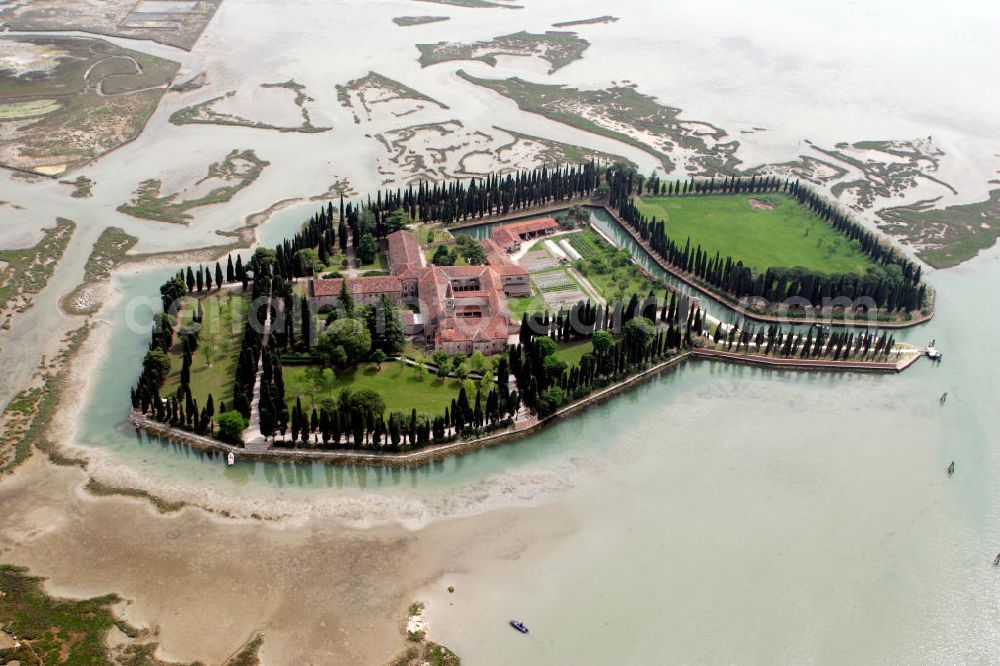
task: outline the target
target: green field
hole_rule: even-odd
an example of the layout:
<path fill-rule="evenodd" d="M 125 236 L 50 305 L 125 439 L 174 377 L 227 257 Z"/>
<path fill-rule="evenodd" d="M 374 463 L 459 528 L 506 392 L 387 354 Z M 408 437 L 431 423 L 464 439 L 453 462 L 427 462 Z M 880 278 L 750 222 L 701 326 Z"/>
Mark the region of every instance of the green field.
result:
<path fill-rule="evenodd" d="M 544 312 L 547 308 L 546 303 L 542 297 L 538 295 L 538 289 L 533 286 L 533 293 L 531 296 L 515 297 L 508 297 L 508 306 L 510 310 L 512 319 L 516 322 L 520 322 L 524 313 L 539 312 Z"/>
<path fill-rule="evenodd" d="M 458 254 L 457 253 L 457 243 L 452 242 L 445 245 L 455 257 L 454 263 L 451 265 L 458 266 L 467 266 L 469 265 L 465 258 Z M 431 265 L 434 255 L 437 250 L 437 246 L 433 248 L 430 248 L 425 251 L 425 255 L 428 265 Z"/>
<path fill-rule="evenodd" d="M 190 377 L 190 386 L 193 399 L 198 402 L 199 407 L 204 407 L 209 393 L 213 395 L 217 413 L 220 401 L 231 403 L 236 363 L 239 357 L 240 343 L 245 323 L 247 303 L 244 297 L 232 297 L 225 291 L 222 297 L 214 295 L 202 297 L 204 317 L 197 350 L 193 353 Z M 173 395 L 179 386 L 180 374 L 183 358 L 179 338 L 175 335 L 177 341 L 170 352 L 171 370 L 160 394 L 165 397 Z M 195 312 L 195 305 L 186 303 L 179 313 L 175 331 L 190 323 Z"/>
<path fill-rule="evenodd" d="M 590 340 L 578 341 L 580 342 L 564 343 L 558 344 L 555 355 L 558 359 L 566 363 L 570 367 L 579 365 L 581 359 L 584 355 L 593 352 L 593 346 Z"/>
<path fill-rule="evenodd" d="M 690 237 L 692 250 L 699 244 L 712 255 L 717 251 L 724 257 L 728 255 L 760 271 L 773 267 L 803 267 L 823 274 L 863 273 L 874 264 L 860 249 L 789 196 L 779 193 L 753 196 L 737 195 L 644 198 L 637 201 L 640 212 L 664 220 L 667 234 L 678 246 L 683 247 Z M 774 206 L 772 210 L 756 210 L 749 204 L 752 199 L 768 202 Z"/>
<path fill-rule="evenodd" d="M 306 380 L 306 366 L 285 366 L 282 371 L 285 388 L 285 399 L 290 408 L 300 396 L 304 408 L 308 409 L 313 403 L 313 397 L 317 403 L 328 397 L 336 398 L 344 387 L 348 387 L 353 390 L 370 389 L 378 393 L 385 402 L 386 414 L 392 411 L 402 411 L 408 414 L 414 408 L 419 412 L 433 416 L 442 415 L 446 406 L 450 408 L 451 400 L 458 397 L 460 382 L 455 379 L 440 380 L 430 371 L 425 372 L 421 379 L 416 368 L 389 361 L 382 364 L 380 371 L 375 364 L 364 364 L 353 370 L 337 372 L 330 391 L 314 395 Z"/>

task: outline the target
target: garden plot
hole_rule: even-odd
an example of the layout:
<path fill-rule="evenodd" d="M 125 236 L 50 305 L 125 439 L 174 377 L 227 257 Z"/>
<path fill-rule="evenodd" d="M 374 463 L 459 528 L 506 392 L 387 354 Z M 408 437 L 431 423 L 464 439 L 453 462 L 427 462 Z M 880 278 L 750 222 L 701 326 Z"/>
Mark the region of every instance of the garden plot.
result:
<path fill-rule="evenodd" d="M 542 249 L 528 251 L 520 260 L 519 263 L 527 268 L 532 274 L 556 267 L 558 263 L 548 252 Z"/>
<path fill-rule="evenodd" d="M 563 307 L 567 307 L 587 298 L 574 278 L 569 275 L 565 268 L 560 267 L 531 273 L 531 277 L 539 293 L 545 301 L 546 305 L 552 310 L 558 310 Z"/>
<path fill-rule="evenodd" d="M 558 291 L 576 288 L 576 284 L 574 280 L 562 270 L 554 270 L 532 274 L 532 278 L 538 286 L 540 290 L 544 292 L 553 291 Z"/>

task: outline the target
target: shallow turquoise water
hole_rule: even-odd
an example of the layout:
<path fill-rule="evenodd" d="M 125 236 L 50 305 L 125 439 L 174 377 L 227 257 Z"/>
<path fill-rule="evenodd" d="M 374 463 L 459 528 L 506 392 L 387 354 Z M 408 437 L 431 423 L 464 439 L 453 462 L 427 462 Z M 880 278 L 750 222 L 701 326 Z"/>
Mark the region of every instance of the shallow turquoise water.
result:
<path fill-rule="evenodd" d="M 939 297 L 937 318 L 906 335 L 919 343 L 935 337 L 946 356 L 940 365 L 923 360 L 901 375 L 806 374 L 693 362 L 526 440 L 407 470 L 314 465 L 240 463 L 228 469 L 220 458 L 176 445 L 147 442 L 119 424 L 126 413 L 128 391 L 148 339 L 124 327 L 125 304 L 116 310 L 112 354 L 101 366 L 93 401 L 82 422 L 82 442 L 108 451 L 152 481 L 206 488 L 247 498 L 389 500 L 428 504 L 434 516 L 488 508 L 492 498 L 514 504 L 552 501 L 564 510 L 567 536 L 522 557 L 491 561 L 475 572 L 450 572 L 461 593 L 447 598 L 452 605 L 433 606 L 434 637 L 457 650 L 468 663 L 663 663 L 680 654 L 694 662 L 989 663 L 1000 651 L 1000 576 L 991 561 L 1000 548 L 997 435 L 1000 425 L 994 378 L 1000 371 L 999 316 L 990 287 L 1000 283 L 1000 260 L 984 256 L 958 269 L 930 275 Z M 117 282 L 126 298 L 150 295 L 170 270 L 155 270 Z M 531 636 L 521 641 L 505 624 L 517 616 L 532 627 Z M 953 459 L 958 470 L 950 479 L 944 470 Z M 943 407 L 937 399 L 946 390 L 950 396 Z"/>
<path fill-rule="evenodd" d="M 702 381 L 717 382 L 718 375 L 743 377 L 744 368 L 718 368 L 695 362 L 571 421 L 519 443 L 473 453 L 401 473 L 361 467 L 329 474 L 324 465 L 240 463 L 233 469 L 223 469 L 220 455 L 203 453 L 182 445 L 137 436 L 122 423 L 127 414 L 129 393 L 148 343 L 148 327 L 158 286 L 173 272 L 169 269 L 157 269 L 120 279 L 115 284 L 124 297 L 111 316 L 114 330 L 110 347 L 114 352 L 101 366 L 97 383 L 81 427 L 81 442 L 113 451 L 129 463 L 141 466 L 155 476 L 177 474 L 188 480 L 203 482 L 218 478 L 243 483 L 263 483 L 274 486 L 383 488 L 401 485 L 453 485 L 471 482 L 485 475 L 511 471 L 511 464 L 537 465 L 562 459 L 567 453 L 559 443 L 581 423 L 585 428 L 616 413 L 626 404 L 649 391 L 662 392 L 665 399 Z M 679 284 L 655 264 L 604 211 L 593 211 L 592 220 L 607 234 L 630 249 L 644 267 L 675 285 Z M 300 226 L 303 214 L 312 211 L 314 204 L 304 204 L 277 213 L 262 231 L 261 238 L 272 245 Z M 805 381 L 837 386 L 851 377 L 754 371 L 751 380 L 796 384 Z M 935 336 L 943 342 L 946 336 L 938 331 L 954 304 L 942 297 L 942 313 L 933 323 L 897 335 L 920 343 Z M 702 298 L 705 308 L 723 318 L 728 311 L 716 302 Z M 923 374 L 916 369 L 890 381 L 897 382 Z M 951 362 L 932 370 L 947 374 Z"/>

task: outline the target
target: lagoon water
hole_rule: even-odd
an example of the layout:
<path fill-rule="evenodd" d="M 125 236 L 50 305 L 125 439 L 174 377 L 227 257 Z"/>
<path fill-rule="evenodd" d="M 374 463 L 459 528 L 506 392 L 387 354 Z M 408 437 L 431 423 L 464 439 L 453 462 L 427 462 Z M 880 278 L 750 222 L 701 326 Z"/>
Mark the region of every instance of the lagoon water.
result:
<path fill-rule="evenodd" d="M 560 508 L 551 540 L 509 543 L 495 558 L 458 571 L 441 561 L 442 576 L 417 595 L 427 601 L 432 637 L 454 649 L 467 664 L 652 663 L 995 663 L 1000 657 L 1000 573 L 991 563 L 1000 548 L 1000 419 L 993 379 L 1000 374 L 1000 312 L 996 309 L 1000 262 L 995 249 L 961 267 L 929 274 L 939 298 L 935 320 L 896 337 L 919 345 L 936 338 L 946 357 L 942 364 L 921 361 L 901 376 L 798 374 L 693 362 L 529 439 L 410 470 L 240 463 L 229 469 L 218 458 L 140 437 L 123 427 L 128 391 L 149 338 L 126 325 L 126 316 L 149 316 L 137 300 L 151 295 L 173 268 L 129 269 L 115 279 L 119 303 L 104 315 L 113 328 L 79 427 L 78 440 L 94 452 L 96 471 L 146 487 L 300 518 L 330 514 L 357 528 L 397 523 L 408 529 L 501 509 L 527 512 L 540 503 Z M 495 70 L 477 62 L 418 68 L 413 42 L 482 38 L 612 12 L 623 18 L 618 24 L 577 28 L 592 44 L 584 59 L 553 76 L 553 82 L 602 87 L 626 78 L 692 117 L 738 131 L 758 125 L 769 130 L 741 137 L 746 164 L 793 158 L 800 142 L 933 136 L 948 153 L 941 170 L 964 202 L 981 198 L 997 165 L 997 87 L 972 85 L 991 80 L 998 8 L 969 2 L 862 5 L 717 3 L 703 9 L 637 1 L 616 3 L 525 0 L 526 10 L 468 10 L 405 1 L 268 3 L 227 0 L 188 62 L 209 72 L 207 89 L 166 98 L 140 139 L 82 171 L 97 181 L 93 200 L 68 200 L 65 185 L 0 178 L 0 198 L 25 206 L 4 221 L 21 242 L 48 219 L 69 213 L 81 226 L 49 288 L 5 338 L 0 396 L 9 397 L 48 349 L 40 329 L 55 334 L 80 322 L 54 316 L 57 298 L 78 283 L 91 244 L 106 224 L 116 224 L 139 236 L 141 252 L 203 246 L 278 200 L 315 195 L 345 175 L 360 192 L 374 189 L 377 144 L 366 136 L 391 126 L 356 126 L 336 101 L 333 85 L 376 69 L 449 104 L 440 117 L 487 128 L 501 117 L 507 128 L 626 155 L 648 170 L 653 160 L 639 151 L 517 111 L 510 103 L 458 81 L 455 70 L 544 80 L 546 69 L 505 57 Z M 252 147 L 273 166 L 229 204 L 200 210 L 191 229 L 133 219 L 114 212 L 143 177 L 192 178 L 234 147 Z M 171 127 L 169 113 L 234 88 L 294 77 L 317 99 L 316 124 L 335 124 L 330 134 L 292 135 L 210 126 Z M 275 213 L 258 237 L 269 246 L 295 229 L 313 203 Z M 453 15 L 452 21 L 406 29 L 391 27 L 391 16 L 422 13 Z M 505 624 L 515 616 L 533 630 L 522 637 Z M 288 48 L 262 52 L 257 33 Z"/>
<path fill-rule="evenodd" d="M 220 459 L 164 443 L 139 442 L 131 432 L 111 427 L 124 415 L 124 396 L 132 376 L 119 370 L 140 359 L 146 341 L 120 326 L 114 336 L 115 362 L 105 365 L 80 439 L 135 469 L 154 487 L 211 488 L 214 494 L 306 515 L 320 505 L 359 525 L 395 520 L 412 529 L 434 521 L 501 508 L 553 503 L 563 508 L 569 537 L 542 544 L 511 544 L 511 552 L 474 570 L 452 571 L 442 562 L 443 577 L 418 597 L 428 599 L 433 635 L 474 664 L 729 662 L 823 663 L 989 663 L 1000 653 L 1000 579 L 991 561 L 1000 548 L 997 433 L 1000 427 L 992 378 L 1000 369 L 1000 343 L 986 332 L 1000 325 L 1000 313 L 980 309 L 1000 277 L 1000 261 L 993 255 L 932 277 L 941 305 L 933 322 L 908 334 L 916 343 L 935 337 L 946 355 L 943 364 L 922 361 L 900 376 L 800 374 L 694 362 L 527 440 L 410 470 L 242 463 L 227 469 Z M 159 271 L 120 283 L 125 295 L 148 293 L 166 273 Z M 505 625 L 512 616 L 527 622 L 533 632 L 522 638 Z M 949 478 L 945 468 L 954 459 L 957 473 Z"/>

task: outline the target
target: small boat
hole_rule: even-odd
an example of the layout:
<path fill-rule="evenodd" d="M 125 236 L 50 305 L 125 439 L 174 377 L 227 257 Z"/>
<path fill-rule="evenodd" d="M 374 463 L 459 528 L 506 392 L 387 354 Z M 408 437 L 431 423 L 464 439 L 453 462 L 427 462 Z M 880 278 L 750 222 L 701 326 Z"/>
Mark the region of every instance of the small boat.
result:
<path fill-rule="evenodd" d="M 996 566 L 1000 565 L 1000 553 L 998 553 L 993 562 L 994 566 Z"/>
<path fill-rule="evenodd" d="M 948 394 L 946 391 L 945 393 L 943 393 L 939 400 L 942 405 L 946 402 Z"/>
<path fill-rule="evenodd" d="M 520 633 L 525 634 L 529 633 L 529 630 L 525 624 L 517 620 L 510 620 L 509 624 L 514 628 L 520 632 Z"/>
<path fill-rule="evenodd" d="M 941 360 L 942 354 L 935 346 L 931 345 L 926 348 L 925 353 L 928 358 L 932 360 Z"/>
<path fill-rule="evenodd" d="M 950 476 L 954 473 L 955 469 L 955 463 L 953 460 L 948 467 L 947 470 L 949 476 Z"/>
<path fill-rule="evenodd" d="M 231 466 L 235 464 L 235 456 L 233 452 L 229 452 L 227 455 L 227 466 Z"/>

